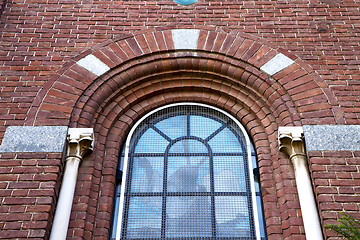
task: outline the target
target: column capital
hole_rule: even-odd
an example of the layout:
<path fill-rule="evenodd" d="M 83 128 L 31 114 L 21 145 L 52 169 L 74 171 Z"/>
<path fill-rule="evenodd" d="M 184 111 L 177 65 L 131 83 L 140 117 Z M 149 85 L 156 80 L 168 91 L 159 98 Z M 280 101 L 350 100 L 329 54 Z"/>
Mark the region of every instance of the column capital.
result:
<path fill-rule="evenodd" d="M 80 159 L 78 160 L 82 160 L 82 159 L 93 151 L 93 143 L 94 139 L 93 134 L 93 129 L 91 128 L 70 128 L 68 129 L 67 140 L 67 151 L 66 160 L 70 157 L 74 157 Z"/>
<path fill-rule="evenodd" d="M 293 156 L 298 156 L 300 155 L 305 156 L 305 149 L 304 145 L 303 128 L 301 127 L 279 127 L 278 132 L 279 150 L 289 156 L 292 161 Z"/>

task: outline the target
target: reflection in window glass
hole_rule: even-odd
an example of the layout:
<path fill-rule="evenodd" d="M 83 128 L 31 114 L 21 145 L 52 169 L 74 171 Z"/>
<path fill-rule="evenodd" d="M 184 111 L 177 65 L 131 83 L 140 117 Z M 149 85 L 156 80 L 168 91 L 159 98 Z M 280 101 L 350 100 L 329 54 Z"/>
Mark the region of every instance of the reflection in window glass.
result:
<path fill-rule="evenodd" d="M 213 161 L 214 169 L 214 183 L 215 191 L 220 192 L 245 192 L 248 190 L 247 188 L 245 172 L 248 170 L 244 168 L 243 156 L 215 156 Z"/>
<path fill-rule="evenodd" d="M 197 237 L 212 237 L 212 227 L 211 204 L 210 197 L 202 196 L 182 196 L 180 197 L 168 197 L 166 200 L 166 232 L 165 237 L 188 237 L 192 238 Z"/>
<path fill-rule="evenodd" d="M 177 142 L 170 146 L 169 153 L 172 154 L 183 155 L 185 159 L 187 157 L 189 157 L 185 155 L 192 152 L 192 155 L 203 153 L 208 153 L 208 150 L 206 146 L 201 142 L 197 140 L 189 139 L 185 139 Z"/>
<path fill-rule="evenodd" d="M 161 236 L 162 205 L 162 201 L 161 197 L 134 197 L 129 199 L 128 215 L 127 222 L 127 238 L 157 238 Z"/>
<path fill-rule="evenodd" d="M 211 139 L 210 139 L 209 143 L 214 152 L 221 153 L 240 153 L 242 152 L 242 148 L 245 143 L 244 143 L 238 139 L 236 135 L 228 128 L 224 128 Z"/>
<path fill-rule="evenodd" d="M 215 196 L 215 209 L 217 228 L 217 236 L 222 237 L 249 237 L 253 236 L 252 232 L 253 228 L 250 223 L 250 219 L 248 209 L 249 204 L 247 197 L 241 196 Z"/>
<path fill-rule="evenodd" d="M 141 137 L 137 145 L 136 144 L 135 152 L 140 153 L 163 153 L 168 145 L 168 141 L 167 141 L 158 133 L 152 129 L 148 129 Z M 149 141 L 150 138 L 153 141 Z"/>
<path fill-rule="evenodd" d="M 176 139 L 182 136 L 186 135 L 187 127 L 187 117 L 186 115 L 184 116 L 180 116 L 172 117 L 162 120 L 155 124 L 153 125 L 158 129 L 163 132 L 172 139 Z"/>
<path fill-rule="evenodd" d="M 203 139 L 206 139 L 223 125 L 219 122 L 207 117 L 194 115 L 195 116 L 190 116 L 190 135 L 195 136 L 197 136 Z M 204 126 L 208 126 L 205 129 Z"/>
<path fill-rule="evenodd" d="M 210 185 L 210 180 L 208 176 L 210 175 L 209 163 L 209 159 L 205 157 L 169 157 L 168 162 L 168 179 L 167 190 L 170 192 L 204 192 L 211 191 L 206 189 L 205 185 Z M 207 182 L 201 180 L 207 177 Z"/>
<path fill-rule="evenodd" d="M 249 150 L 246 146 L 244 134 L 232 119 L 220 112 L 203 106 L 191 105 L 176 105 L 156 112 L 143 121 L 137 128 L 130 141 L 129 152 L 125 158 L 127 162 L 126 176 L 123 180 L 125 184 L 125 190 L 122 194 L 121 207 L 117 199 L 116 204 L 121 210 L 121 226 L 114 225 L 112 237 L 114 238 L 117 226 L 120 230 L 121 239 L 162 239 L 175 238 L 179 239 L 188 238 L 216 239 L 220 238 L 243 239 L 257 239 L 255 225 L 254 207 L 258 209 L 261 229 L 261 238 L 266 240 L 261 207 L 261 199 L 258 184 L 255 180 L 256 198 L 252 195 L 253 182 L 250 178 L 249 166 L 253 163 L 256 169 L 256 157 L 249 158 Z M 123 164 L 119 162 L 119 167 L 122 168 Z"/>
<path fill-rule="evenodd" d="M 158 157 L 134 157 L 132 176 L 131 181 L 131 192 L 162 192 L 163 184 L 163 159 Z"/>

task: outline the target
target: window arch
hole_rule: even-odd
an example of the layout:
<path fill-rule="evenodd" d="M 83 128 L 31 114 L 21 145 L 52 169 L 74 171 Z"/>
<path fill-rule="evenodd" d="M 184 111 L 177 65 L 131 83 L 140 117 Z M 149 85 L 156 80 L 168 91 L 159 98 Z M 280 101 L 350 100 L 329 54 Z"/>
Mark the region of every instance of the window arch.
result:
<path fill-rule="evenodd" d="M 118 183 L 116 193 L 112 239 L 181 239 L 185 238 L 220 239 L 266 239 L 263 221 L 259 182 L 255 181 L 257 174 L 257 170 L 255 154 L 249 139 L 243 127 L 237 120 L 221 110 L 201 104 L 189 103 L 181 103 L 160 108 L 146 115 L 132 128 L 120 158 L 118 170 Z"/>

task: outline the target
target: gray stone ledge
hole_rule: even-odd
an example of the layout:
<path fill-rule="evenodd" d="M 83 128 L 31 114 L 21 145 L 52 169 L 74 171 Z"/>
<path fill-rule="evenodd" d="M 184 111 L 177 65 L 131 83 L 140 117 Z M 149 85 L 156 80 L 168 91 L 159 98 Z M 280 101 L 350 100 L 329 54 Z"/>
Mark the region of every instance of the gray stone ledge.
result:
<path fill-rule="evenodd" d="M 0 147 L 0 152 L 63 152 L 65 145 L 67 135 L 68 127 L 66 126 L 9 126 L 6 130 L 4 138 Z"/>
<path fill-rule="evenodd" d="M 303 127 L 306 147 L 308 152 L 309 151 L 360 151 L 360 125 L 304 125 Z"/>

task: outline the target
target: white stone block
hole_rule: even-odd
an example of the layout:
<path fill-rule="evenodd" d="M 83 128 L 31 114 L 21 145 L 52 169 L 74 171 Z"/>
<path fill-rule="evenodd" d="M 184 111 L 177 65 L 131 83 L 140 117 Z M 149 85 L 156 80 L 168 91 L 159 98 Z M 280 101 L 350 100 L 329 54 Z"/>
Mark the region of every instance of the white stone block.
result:
<path fill-rule="evenodd" d="M 77 64 L 91 72 L 98 76 L 102 75 L 110 69 L 110 67 L 103 62 L 92 54 L 91 54 L 87 56 L 78 61 Z"/>
<path fill-rule="evenodd" d="M 266 73 L 271 76 L 277 73 L 286 68 L 294 63 L 294 61 L 284 55 L 280 53 L 273 58 L 261 67 L 260 69 Z"/>
<path fill-rule="evenodd" d="M 197 49 L 197 44 L 200 30 L 196 29 L 176 29 L 172 30 L 172 35 L 175 49 Z"/>

